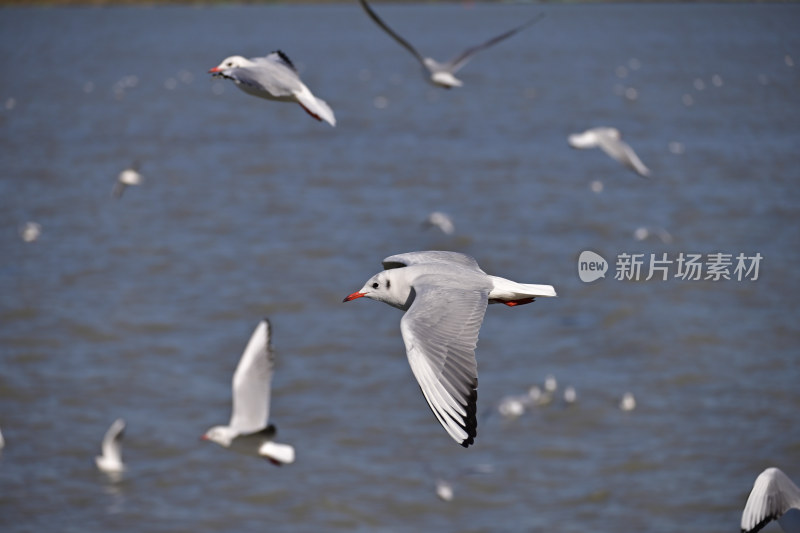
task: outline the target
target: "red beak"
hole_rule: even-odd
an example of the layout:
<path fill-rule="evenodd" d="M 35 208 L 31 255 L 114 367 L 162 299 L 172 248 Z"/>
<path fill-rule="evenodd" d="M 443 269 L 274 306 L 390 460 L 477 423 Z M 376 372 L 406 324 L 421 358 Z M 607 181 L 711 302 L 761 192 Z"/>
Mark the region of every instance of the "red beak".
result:
<path fill-rule="evenodd" d="M 362 292 L 356 292 L 351 294 L 344 298 L 343 303 L 346 302 L 365 296 L 366 296 L 366 293 Z"/>
<path fill-rule="evenodd" d="M 215 73 L 220 71 L 219 67 L 214 67 L 210 69 L 209 69 L 208 73 Z"/>

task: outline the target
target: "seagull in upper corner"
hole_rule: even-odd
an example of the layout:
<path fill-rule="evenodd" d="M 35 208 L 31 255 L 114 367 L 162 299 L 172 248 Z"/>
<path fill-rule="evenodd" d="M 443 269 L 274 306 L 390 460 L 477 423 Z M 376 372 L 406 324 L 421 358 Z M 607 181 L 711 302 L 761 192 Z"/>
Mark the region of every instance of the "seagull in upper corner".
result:
<path fill-rule="evenodd" d="M 405 311 L 400 327 L 411 369 L 429 405 L 439 422 L 453 439 L 464 447 L 473 444 L 477 431 L 477 365 L 475 353 L 479 332 L 488 303 L 499 303 L 514 306 L 532 303 L 536 297 L 556 297 L 556 292 L 551 285 L 522 284 L 504 278 L 488 275 L 481 269 L 475 259 L 465 254 L 443 251 L 423 251 L 400 254 L 385 258 L 382 263 L 384 270 L 370 278 L 362 288 L 346 297 L 345 302 L 364 297 L 383 302 Z"/>
<path fill-rule="evenodd" d="M 125 471 L 125 466 L 122 460 L 122 439 L 124 434 L 125 424 L 124 419 L 117 419 L 111 424 L 104 437 L 102 443 L 102 455 L 95 457 L 95 462 L 99 470 L 111 474 L 117 474 Z"/>
<path fill-rule="evenodd" d="M 773 520 L 777 520 L 784 533 L 800 533 L 800 489 L 779 468 L 771 467 L 763 471 L 757 478 L 744 508 L 741 520 L 741 532 L 746 533 L 754 533 L 760 530 Z"/>
<path fill-rule="evenodd" d="M 267 319 L 263 319 L 255 329 L 241 357 L 233 377 L 233 405 L 231 418 L 228 426 L 216 426 L 211 428 L 202 436 L 202 440 L 209 440 L 227 448 L 247 454 L 256 454 L 266 458 L 278 466 L 294 462 L 296 453 L 293 446 L 272 442 L 277 431 L 274 425 L 269 424 L 270 392 L 274 361 L 271 345 L 271 325 Z"/>
<path fill-rule="evenodd" d="M 286 54 L 279 50 L 262 57 L 248 59 L 238 55 L 227 57 L 217 66 L 207 71 L 217 77 L 232 79 L 241 90 L 252 95 L 270 100 L 285 102 L 296 102 L 310 115 L 317 120 L 327 122 L 332 126 L 336 125 L 334 113 L 325 101 L 316 97 L 301 80 L 295 67 Z"/>
<path fill-rule="evenodd" d="M 600 148 L 609 156 L 635 172 L 642 177 L 650 177 L 650 171 L 642 162 L 632 148 L 621 138 L 621 134 L 618 129 L 607 127 L 599 127 L 589 129 L 582 133 L 569 135 L 568 142 L 571 147 L 579 149 Z"/>
<path fill-rule="evenodd" d="M 500 42 L 510 37 L 541 19 L 544 15 L 540 14 L 524 23 L 481 44 L 469 48 L 448 62 L 440 63 L 432 58 L 423 56 L 409 43 L 395 32 L 376 14 L 365 0 L 359 0 L 361 5 L 371 19 L 389 35 L 410 52 L 422 65 L 424 74 L 434 85 L 445 88 L 459 87 L 463 85 L 462 81 L 455 77 L 455 73 L 461 69 L 475 54 Z"/>

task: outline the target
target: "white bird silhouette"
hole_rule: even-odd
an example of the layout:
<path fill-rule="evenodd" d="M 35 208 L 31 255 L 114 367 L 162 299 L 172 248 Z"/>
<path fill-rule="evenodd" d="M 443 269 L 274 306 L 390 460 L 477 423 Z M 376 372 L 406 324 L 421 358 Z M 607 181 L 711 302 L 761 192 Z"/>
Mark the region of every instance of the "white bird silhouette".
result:
<path fill-rule="evenodd" d="M 487 303 L 502 303 L 513 306 L 531 303 L 535 297 L 553 297 L 557 294 L 551 285 L 523 284 L 486 274 L 472 257 L 454 252 L 426 251 L 394 255 L 382 260 L 385 270 L 375 275 L 358 291 L 347 296 L 344 301 L 367 297 L 406 311 L 400 325 L 409 363 L 426 400 L 440 423 L 452 438 L 465 447 L 473 444 L 477 431 L 477 368 L 475 350 Z"/>
<path fill-rule="evenodd" d="M 115 185 L 112 191 L 112 195 L 116 198 L 121 198 L 127 187 L 132 186 L 137 186 L 141 184 L 143 180 L 143 178 L 139 171 L 139 162 L 134 162 L 131 166 L 120 172 L 115 183 Z"/>
<path fill-rule="evenodd" d="M 120 473 L 125 470 L 125 466 L 122 460 L 122 440 L 126 425 L 123 419 L 116 419 L 111 425 L 105 434 L 102 443 L 102 455 L 95 457 L 95 462 L 99 470 L 108 473 Z"/>
<path fill-rule="evenodd" d="M 267 319 L 263 319 L 255 329 L 241 357 L 234 374 L 232 387 L 233 403 L 231 419 L 227 426 L 216 426 L 209 429 L 202 438 L 238 452 L 263 456 L 277 465 L 292 463 L 295 459 L 295 451 L 293 446 L 272 442 L 277 431 L 274 425 L 268 424 L 270 404 L 270 392 L 274 360 L 270 342 L 271 326 Z"/>
<path fill-rule="evenodd" d="M 336 120 L 332 110 L 325 101 L 316 97 L 301 80 L 299 74 L 286 54 L 279 50 L 262 57 L 248 59 L 238 55 L 227 57 L 217 66 L 207 71 L 213 75 L 233 80 L 238 88 L 247 93 L 258 97 L 274 101 L 298 103 L 307 113 L 317 120 L 327 122 L 332 126 L 336 126 Z"/>
<path fill-rule="evenodd" d="M 643 177 L 649 177 L 650 171 L 643 163 L 631 147 L 623 140 L 620 132 L 616 128 L 602 127 L 588 129 L 582 133 L 569 135 L 568 142 L 571 147 L 579 149 L 586 149 L 600 147 L 607 155 L 616 160 Z"/>

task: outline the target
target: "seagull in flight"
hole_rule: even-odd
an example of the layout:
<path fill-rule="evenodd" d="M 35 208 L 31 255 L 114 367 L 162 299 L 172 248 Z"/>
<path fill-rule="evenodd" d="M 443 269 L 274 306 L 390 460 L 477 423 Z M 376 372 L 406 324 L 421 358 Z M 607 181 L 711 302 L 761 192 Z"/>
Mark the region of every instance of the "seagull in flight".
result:
<path fill-rule="evenodd" d="M 222 446 L 242 453 L 262 456 L 278 466 L 294 462 L 296 453 L 293 446 L 272 442 L 277 431 L 274 425 L 268 424 L 270 404 L 270 392 L 274 361 L 270 340 L 271 334 L 271 325 L 267 319 L 263 319 L 255 329 L 240 359 L 233 377 L 233 405 L 231 418 L 228 426 L 216 426 L 211 428 L 202 436 L 202 440 L 209 440 Z"/>
<path fill-rule="evenodd" d="M 95 457 L 95 462 L 99 470 L 111 474 L 117 474 L 125 471 L 125 466 L 122 460 L 122 440 L 126 425 L 123 419 L 116 419 L 111 425 L 107 431 L 102 442 L 102 455 Z"/>
<path fill-rule="evenodd" d="M 141 185 L 143 178 L 139 171 L 140 164 L 137 160 L 129 167 L 120 172 L 115 183 L 112 193 L 113 197 L 118 199 L 122 197 L 127 187 Z"/>
<path fill-rule="evenodd" d="M 609 156 L 636 173 L 640 176 L 645 178 L 650 176 L 650 171 L 644 164 L 632 148 L 623 139 L 619 129 L 608 127 L 595 127 L 580 133 L 568 135 L 568 143 L 572 148 L 581 149 L 599 148 Z"/>
<path fill-rule="evenodd" d="M 390 36 L 411 53 L 422 65 L 424 74 L 434 85 L 445 88 L 460 87 L 464 83 L 454 75 L 477 53 L 494 45 L 512 36 L 543 18 L 543 13 L 512 29 L 478 45 L 468 48 L 459 55 L 447 62 L 441 63 L 429 57 L 425 57 L 408 42 L 393 30 L 376 14 L 365 0 L 359 0 L 361 5 L 370 18 Z"/>
<path fill-rule="evenodd" d="M 461 253 L 441 251 L 424 251 L 393 255 L 383 260 L 383 271 L 370 278 L 362 288 L 346 297 L 345 302 L 364 297 L 383 302 L 405 311 L 400 327 L 411 369 L 433 413 L 450 436 L 463 447 L 473 444 L 477 431 L 477 365 L 475 353 L 479 332 L 488 303 L 499 303 L 514 306 L 532 303 L 536 297 L 554 297 L 557 293 L 551 285 L 522 284 L 507 279 L 486 274 L 472 257 Z"/>
<path fill-rule="evenodd" d="M 248 59 L 238 55 L 227 57 L 217 66 L 207 71 L 214 76 L 233 80 L 237 87 L 246 93 L 269 100 L 298 103 L 309 115 L 319 121 L 324 121 L 333 126 L 337 125 L 333 111 L 325 101 L 316 97 L 302 81 L 295 67 L 286 54 L 278 49 L 264 57 L 252 58 Z"/>

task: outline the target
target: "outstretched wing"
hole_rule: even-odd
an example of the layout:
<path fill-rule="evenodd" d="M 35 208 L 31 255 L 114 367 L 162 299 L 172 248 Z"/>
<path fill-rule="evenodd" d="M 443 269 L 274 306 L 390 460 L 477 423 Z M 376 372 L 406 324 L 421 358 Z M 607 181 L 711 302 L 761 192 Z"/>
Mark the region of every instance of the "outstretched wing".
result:
<path fill-rule="evenodd" d="M 477 366 L 475 354 L 479 331 L 487 305 L 489 288 L 467 289 L 456 278 L 443 285 L 441 279 L 433 280 L 424 275 L 415 280 L 413 290 L 415 294 L 413 302 L 401 321 L 401 330 L 412 371 L 428 403 L 438 420 L 452 438 L 465 447 L 473 443 L 477 432 L 476 408 L 477 404 Z"/>
<path fill-rule="evenodd" d="M 125 424 L 124 419 L 116 419 L 111 425 L 105 434 L 102 444 L 102 454 L 109 460 L 118 462 L 122 462 L 121 451 L 121 442 L 124 434 Z"/>
<path fill-rule="evenodd" d="M 741 532 L 756 533 L 772 520 L 777 519 L 792 508 L 800 508 L 800 490 L 780 469 L 772 467 L 765 470 L 759 475 L 755 482 L 744 509 L 741 521 Z"/>
<path fill-rule="evenodd" d="M 632 148 L 623 140 L 618 136 L 607 135 L 605 132 L 600 132 L 597 137 L 599 147 L 608 155 L 643 177 L 649 177 L 650 171 L 644 164 Z"/>
<path fill-rule="evenodd" d="M 419 62 L 425 65 L 424 57 L 409 43 L 395 32 L 374 12 L 366 1 L 367 0 L 359 0 L 361 5 L 370 18 L 384 30 L 388 34 L 411 53 Z"/>
<path fill-rule="evenodd" d="M 229 426 L 235 429 L 241 434 L 251 433 L 262 429 L 267 426 L 269 415 L 271 382 L 273 370 L 273 356 L 270 342 L 271 332 L 271 327 L 268 319 L 263 319 L 258 325 L 252 335 L 237 366 L 233 379 L 233 405 L 232 414 Z"/>
<path fill-rule="evenodd" d="M 452 74 L 461 69 L 475 54 L 500 42 L 510 37 L 531 25 L 537 22 L 544 17 L 544 13 L 539 15 L 518 26 L 483 43 L 467 49 L 448 63 L 448 69 Z"/>
<path fill-rule="evenodd" d="M 387 270 L 389 269 L 421 264 L 438 263 L 446 263 L 452 265 L 457 265 L 482 272 L 476 260 L 472 257 L 468 255 L 456 252 L 444 251 L 421 251 L 417 252 L 411 252 L 389 256 L 382 261 L 383 268 Z"/>

